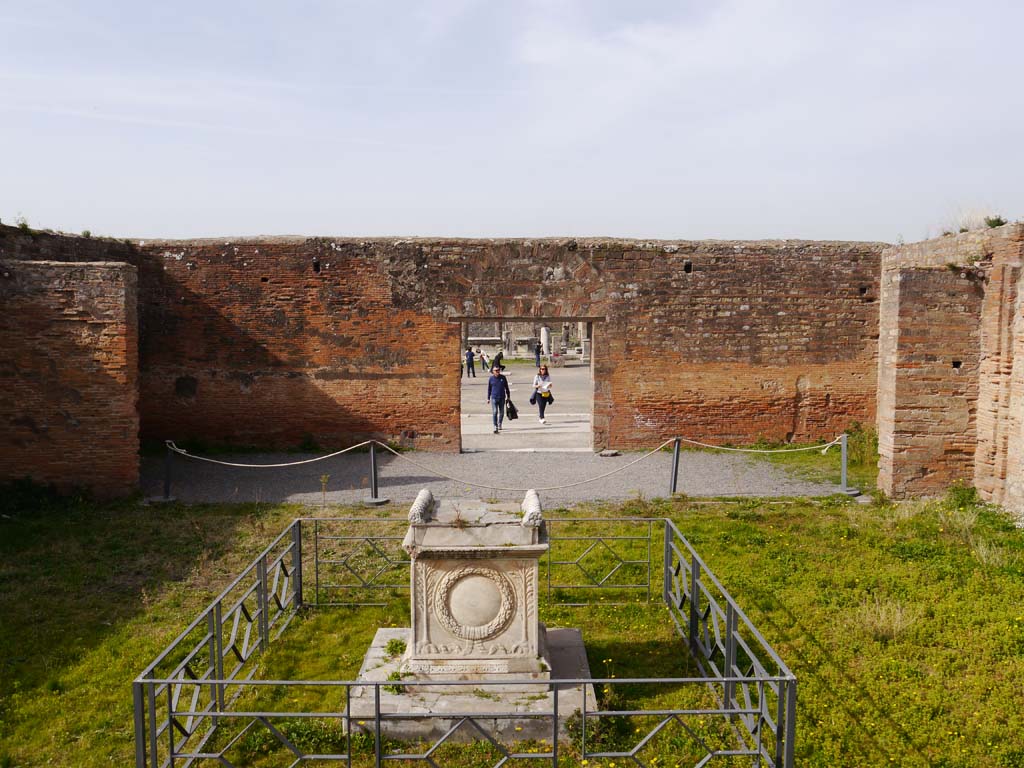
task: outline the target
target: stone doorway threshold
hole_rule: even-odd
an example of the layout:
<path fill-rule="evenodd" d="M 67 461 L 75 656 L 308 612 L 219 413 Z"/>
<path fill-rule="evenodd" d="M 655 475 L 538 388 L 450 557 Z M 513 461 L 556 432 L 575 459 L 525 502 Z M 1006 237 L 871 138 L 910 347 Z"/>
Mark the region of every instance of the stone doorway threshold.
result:
<path fill-rule="evenodd" d="M 517 448 L 469 449 L 463 448 L 462 453 L 466 454 L 475 453 L 497 453 L 501 452 L 508 453 L 592 453 L 592 448 Z"/>

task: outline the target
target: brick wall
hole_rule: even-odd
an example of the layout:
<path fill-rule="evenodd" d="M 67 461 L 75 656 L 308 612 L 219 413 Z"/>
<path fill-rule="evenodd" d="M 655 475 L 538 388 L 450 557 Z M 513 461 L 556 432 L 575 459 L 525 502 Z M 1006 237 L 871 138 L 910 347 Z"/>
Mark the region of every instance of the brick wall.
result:
<path fill-rule="evenodd" d="M 594 322 L 594 447 L 644 448 L 679 433 L 710 441 L 807 440 L 833 436 L 852 420 L 870 422 L 874 417 L 880 244 L 789 241 L 755 242 L 653 242 L 606 240 L 495 240 L 278 238 L 125 243 L 0 227 L 0 255 L 7 260 L 46 259 L 73 262 L 100 257 L 130 263 L 138 268 L 140 431 L 146 439 L 199 439 L 211 443 L 294 446 L 308 437 L 325 446 L 347 445 L 372 436 L 431 450 L 459 450 L 459 324 L 462 319 L 580 319 Z M 118 401 L 130 398 L 131 381 Z"/>
<path fill-rule="evenodd" d="M 26 230 L 6 225 L 0 225 L 0 259 L 7 260 L 59 261 L 66 262 L 106 262 L 119 261 L 134 262 L 136 250 L 130 241 L 101 237 L 88 237 L 44 230 Z"/>
<path fill-rule="evenodd" d="M 1024 313 L 1021 284 L 1024 279 L 1024 225 L 1012 225 L 992 231 L 984 244 L 985 261 L 991 265 L 987 270 L 986 300 L 981 324 L 982 358 L 978 406 L 978 445 L 975 468 L 975 484 L 984 498 L 1004 505 L 1024 520 L 1024 381 Z"/>
<path fill-rule="evenodd" d="M 7 426 L 0 448 L 0 477 L 32 476 L 117 494 L 135 486 L 137 431 L 153 439 L 200 439 L 213 443 L 292 446 L 309 437 L 325 445 L 351 444 L 372 435 L 435 451 L 459 449 L 459 321 L 466 319 L 580 319 L 594 322 L 594 447 L 640 448 L 680 433 L 713 441 L 808 440 L 832 436 L 854 420 L 869 422 L 878 412 L 882 487 L 895 496 L 937 492 L 954 479 L 973 480 L 983 496 L 1024 513 L 1024 314 L 1021 296 L 1024 227 L 1017 225 L 883 250 L 881 244 L 812 242 L 652 242 L 605 240 L 492 240 L 279 238 L 134 243 L 0 228 L 4 314 L 0 331 L 7 354 L 0 365 L 6 384 L 0 419 Z"/>
<path fill-rule="evenodd" d="M 197 438 L 213 443 L 288 447 L 310 438 L 325 446 L 348 445 L 370 437 L 403 441 L 431 451 L 459 446 L 459 325 L 394 301 L 391 280 L 378 262 L 357 248 L 339 252 L 326 243 L 282 241 L 266 242 L 144 245 L 140 265 L 142 346 L 141 353 L 140 408 L 144 438 Z"/>
<path fill-rule="evenodd" d="M 878 397 L 880 454 L 880 486 L 895 497 L 939 492 L 957 478 L 976 485 L 984 498 L 1022 508 L 1016 497 L 1021 465 L 1021 368 L 1018 362 L 1022 333 L 1019 294 L 1024 227 L 1013 225 L 991 230 L 967 233 L 889 249 L 883 253 Z"/>
<path fill-rule="evenodd" d="M 1002 495 L 998 495 L 998 485 L 993 491 L 993 500 L 1003 504 L 1017 514 L 1018 520 L 1024 520 L 1024 288 L 1021 284 L 1024 278 L 1019 276 L 1013 309 L 1012 323 L 1009 327 L 1012 334 L 1013 361 L 1010 370 L 1010 382 L 1005 410 L 1006 416 L 1006 450 L 1005 481 Z M 1017 261 L 1017 270 L 1020 275 L 1020 264 L 1024 259 L 1024 247 Z"/>
<path fill-rule="evenodd" d="M 459 318 L 594 319 L 594 446 L 645 447 L 678 433 L 719 441 L 748 442 L 759 438 L 809 440 L 833 435 L 852 420 L 872 421 L 874 410 L 879 244 L 791 242 L 650 242 L 595 240 L 377 240 L 279 238 L 241 241 L 165 241 L 140 244 L 142 434 L 154 438 L 201 437 L 210 441 L 292 445 L 308 434 L 322 444 L 350 443 L 369 436 L 401 440 L 429 450 L 459 449 Z"/>
<path fill-rule="evenodd" d="M 65 488 L 87 488 L 99 496 L 113 496 L 133 492 L 138 482 L 137 350 L 138 346 L 136 268 L 125 263 L 65 262 L 0 259 L 0 338 L 4 348 L 0 360 L 0 482 L 24 477 Z"/>

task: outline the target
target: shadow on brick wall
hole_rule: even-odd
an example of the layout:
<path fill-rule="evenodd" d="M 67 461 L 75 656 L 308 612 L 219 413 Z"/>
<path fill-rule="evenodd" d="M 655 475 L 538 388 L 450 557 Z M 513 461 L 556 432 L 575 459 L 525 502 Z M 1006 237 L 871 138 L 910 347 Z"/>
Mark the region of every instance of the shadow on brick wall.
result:
<path fill-rule="evenodd" d="M 394 310 L 379 296 L 368 299 L 340 287 L 351 275 L 309 276 L 304 253 L 285 254 L 269 273 L 270 289 L 258 281 L 259 269 L 243 272 L 245 256 L 217 253 L 217 249 L 198 248 L 177 259 L 155 250 L 140 249 L 135 256 L 140 272 L 140 410 L 142 439 L 152 444 L 171 439 L 203 449 L 235 448 L 334 450 L 372 438 L 412 446 L 457 448 L 458 424 L 445 433 L 452 414 L 429 411 L 434 393 L 423 389 L 442 386 L 441 377 L 397 353 L 397 337 L 416 332 L 407 319 L 399 330 Z M 431 336 L 420 351 L 426 360 L 444 357 L 433 347 L 439 340 Z M 444 342 L 457 355 L 458 329 L 453 326 Z M 402 414 L 417 413 L 415 424 L 404 423 Z M 458 397 L 455 368 L 451 374 Z"/>
<path fill-rule="evenodd" d="M 100 498 L 128 494 L 136 487 L 138 474 L 138 421 L 135 409 L 135 378 L 134 271 L 119 264 L 49 264 L 37 262 L 5 260 L 0 261 L 0 337 L 4 350 L 0 365 L 0 482 L 24 478 L 66 490 L 83 489 Z"/>

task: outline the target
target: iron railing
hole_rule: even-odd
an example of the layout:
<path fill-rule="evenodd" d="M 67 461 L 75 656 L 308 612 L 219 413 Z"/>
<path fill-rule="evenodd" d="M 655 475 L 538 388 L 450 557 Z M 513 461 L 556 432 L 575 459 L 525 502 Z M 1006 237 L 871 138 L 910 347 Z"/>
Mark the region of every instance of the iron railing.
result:
<path fill-rule="evenodd" d="M 739 732 L 749 743 L 756 740 L 761 750 L 763 734 L 767 731 L 775 736 L 772 751 L 776 765 L 791 765 L 795 728 L 796 680 L 785 664 L 739 607 L 671 520 L 665 519 L 663 597 L 678 631 L 685 640 L 702 674 L 722 684 L 722 705 L 737 716 L 744 728 Z"/>
<path fill-rule="evenodd" d="M 415 684 L 376 681 L 258 680 L 259 654 L 280 637 L 300 607 L 385 604 L 408 590 L 408 561 L 397 554 L 395 529 L 405 529 L 403 519 L 299 519 L 292 522 L 133 683 L 137 768 L 247 765 L 260 749 L 280 750 L 289 766 L 338 762 L 354 768 L 407 760 L 433 766 L 456 741 L 476 740 L 481 765 L 499 766 L 509 759 L 541 760 L 550 766 L 573 765 L 582 760 L 623 759 L 643 768 L 654 768 L 656 756 L 671 755 L 680 765 L 731 764 L 791 768 L 794 760 L 796 679 L 671 521 L 645 518 L 549 519 L 551 551 L 540 567 L 547 570 L 549 588 L 544 598 L 549 605 L 609 605 L 599 599 L 580 602 L 572 594 L 630 596 L 649 601 L 655 568 L 662 570 L 662 598 L 698 674 L 689 677 L 657 678 L 598 677 L 500 683 L 522 689 L 529 706 L 458 707 L 459 694 L 488 698 L 489 681 L 430 682 L 454 703 L 446 709 L 422 707 L 415 714 L 381 705 L 399 694 L 418 695 Z M 429 737 L 402 739 L 403 723 L 426 723 Z M 316 706 L 290 706 L 288 702 L 308 700 L 309 691 L 317 691 Z M 623 689 L 633 692 L 624 704 L 613 694 Z M 663 534 L 662 548 L 653 546 L 656 531 Z M 303 583 L 304 563 L 313 578 Z"/>

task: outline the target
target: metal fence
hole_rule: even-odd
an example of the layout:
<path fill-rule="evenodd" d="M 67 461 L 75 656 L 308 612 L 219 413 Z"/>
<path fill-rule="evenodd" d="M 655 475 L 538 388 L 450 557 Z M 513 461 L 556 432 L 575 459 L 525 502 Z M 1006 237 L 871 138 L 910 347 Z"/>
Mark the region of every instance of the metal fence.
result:
<path fill-rule="evenodd" d="M 399 545 L 406 521 L 380 518 L 301 518 L 289 525 L 133 683 L 137 767 L 344 764 L 348 766 L 443 765 L 457 757 L 459 765 L 499 766 L 517 758 L 557 766 L 620 760 L 645 768 L 656 768 L 668 755 L 681 765 L 736 765 L 792 768 L 795 732 L 796 679 L 670 520 L 635 518 L 548 519 L 550 550 L 542 565 L 549 586 L 542 599 L 550 606 L 588 606 L 651 601 L 657 571 L 662 573 L 662 599 L 681 639 L 680 657 L 692 656 L 693 676 L 666 678 L 601 677 L 502 682 L 523 692 L 518 705 L 493 704 L 482 714 L 473 697 L 493 700 L 489 681 L 430 682 L 430 696 L 445 696 L 447 705 L 431 707 L 427 698 L 415 713 L 390 706 L 396 696 L 428 696 L 413 683 L 313 680 L 259 680 L 260 652 L 289 642 L 285 629 L 298 610 L 335 610 L 332 606 L 387 605 L 408 591 L 408 560 Z M 413 723 L 419 736 L 402 737 Z M 476 742 L 468 754 L 464 741 Z"/>

